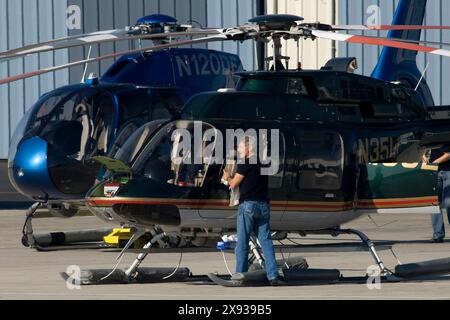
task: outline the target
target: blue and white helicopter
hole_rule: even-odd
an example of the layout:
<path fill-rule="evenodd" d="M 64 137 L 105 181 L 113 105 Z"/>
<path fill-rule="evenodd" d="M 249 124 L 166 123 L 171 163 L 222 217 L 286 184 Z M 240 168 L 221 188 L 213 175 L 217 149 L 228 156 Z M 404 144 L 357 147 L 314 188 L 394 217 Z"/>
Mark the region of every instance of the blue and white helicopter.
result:
<path fill-rule="evenodd" d="M 165 15 L 151 15 L 139 19 L 134 27 L 123 30 L 104 31 L 61 39 L 0 53 L 0 61 L 31 54 L 83 45 L 91 45 L 108 41 L 137 40 L 142 48 L 106 55 L 110 57 L 121 57 L 99 78 L 90 78 L 84 83 L 65 86 L 44 94 L 28 111 L 16 128 L 10 148 L 8 165 L 10 180 L 17 191 L 32 199 L 46 204 L 54 216 L 71 217 L 77 212 L 87 191 L 94 185 L 100 166 L 92 157 L 106 155 L 113 156 L 118 147 L 141 125 L 152 120 L 170 119 L 176 115 L 183 103 L 196 93 L 234 86 L 234 74 L 243 70 L 242 63 L 237 55 L 200 48 L 171 48 L 167 33 L 171 39 L 217 32 L 213 30 L 199 30 L 192 27 L 179 25 L 176 19 Z M 103 56 L 3 79 L 0 84 L 72 66 L 102 60 Z M 160 51 L 149 51 L 142 47 L 143 40 L 151 40 Z"/>

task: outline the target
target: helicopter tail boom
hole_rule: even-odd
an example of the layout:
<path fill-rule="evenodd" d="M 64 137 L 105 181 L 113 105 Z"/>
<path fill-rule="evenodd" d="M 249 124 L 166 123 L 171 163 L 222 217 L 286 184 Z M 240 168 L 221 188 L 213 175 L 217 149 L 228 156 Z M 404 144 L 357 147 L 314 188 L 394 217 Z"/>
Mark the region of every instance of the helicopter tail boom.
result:
<path fill-rule="evenodd" d="M 387 81 L 399 81 L 404 85 L 413 89 L 420 83 L 417 89 L 425 105 L 430 106 L 434 106 L 434 101 L 429 87 L 425 80 L 420 81 L 422 74 L 419 70 L 416 63 L 417 51 L 400 49 L 391 47 L 385 47 L 382 52 L 379 60 L 372 74 L 372 77 Z M 427 0 L 400 0 L 391 25 L 422 25 L 424 21 Z M 388 35 L 389 38 L 405 39 L 412 41 L 419 41 L 421 36 L 421 30 L 411 29 L 413 30 L 391 30 Z"/>

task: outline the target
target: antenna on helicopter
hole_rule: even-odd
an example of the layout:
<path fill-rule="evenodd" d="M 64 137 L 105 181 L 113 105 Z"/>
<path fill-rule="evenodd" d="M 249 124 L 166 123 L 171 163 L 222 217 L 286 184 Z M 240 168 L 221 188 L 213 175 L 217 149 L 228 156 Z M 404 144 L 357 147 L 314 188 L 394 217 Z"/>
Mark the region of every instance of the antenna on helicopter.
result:
<path fill-rule="evenodd" d="M 89 64 L 89 62 L 86 62 L 85 65 L 82 78 L 81 81 L 81 83 L 84 83 L 86 78 L 87 69 Z M 89 60 L 91 55 L 92 47 L 93 46 L 89 46 L 89 52 L 88 50 L 87 60 Z"/>
<path fill-rule="evenodd" d="M 420 85 L 423 80 L 429 66 L 429 62 L 428 62 L 420 78 L 416 87 L 415 86 L 415 91 L 417 91 Z"/>

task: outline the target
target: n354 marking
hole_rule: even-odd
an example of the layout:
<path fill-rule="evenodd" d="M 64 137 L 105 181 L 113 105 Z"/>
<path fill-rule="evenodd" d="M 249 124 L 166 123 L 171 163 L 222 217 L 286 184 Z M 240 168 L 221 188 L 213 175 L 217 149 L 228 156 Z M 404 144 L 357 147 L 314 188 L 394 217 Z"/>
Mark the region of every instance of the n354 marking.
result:
<path fill-rule="evenodd" d="M 371 163 L 389 160 L 394 158 L 398 155 L 400 146 L 402 145 L 406 145 L 413 141 L 414 137 L 414 133 L 407 133 L 397 137 L 377 137 L 358 139 L 358 154 L 360 162 L 365 163 Z"/>
<path fill-rule="evenodd" d="M 377 162 L 389 159 L 393 157 L 397 152 L 398 148 L 397 139 L 390 137 L 377 137 L 373 138 L 359 139 L 358 142 L 358 147 L 360 159 L 363 163 Z"/>

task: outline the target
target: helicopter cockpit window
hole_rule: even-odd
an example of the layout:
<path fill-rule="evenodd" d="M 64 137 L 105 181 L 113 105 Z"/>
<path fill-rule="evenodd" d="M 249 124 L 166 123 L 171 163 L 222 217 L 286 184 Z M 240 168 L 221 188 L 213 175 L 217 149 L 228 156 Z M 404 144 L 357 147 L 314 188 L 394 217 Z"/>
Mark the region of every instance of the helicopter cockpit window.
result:
<path fill-rule="evenodd" d="M 314 79 L 315 85 L 317 89 L 317 100 L 322 101 L 326 101 L 335 100 L 338 96 L 336 83 L 336 76 L 331 73 L 326 73 L 324 74 L 315 74 Z"/>
<path fill-rule="evenodd" d="M 330 132 L 319 132 L 301 131 L 296 134 L 296 138 L 299 142 L 301 150 L 300 154 L 297 187 L 301 190 L 336 190 L 340 189 L 342 183 L 343 165 L 343 144 L 342 139 L 338 134 Z"/>
<path fill-rule="evenodd" d="M 288 94 L 305 96 L 309 96 L 308 91 L 303 79 L 301 78 L 290 78 L 288 81 L 288 85 L 287 92 Z"/>
<path fill-rule="evenodd" d="M 76 95 L 71 92 L 60 92 L 55 94 L 49 95 L 44 95 L 35 105 L 32 109 L 32 113 L 30 116 L 30 120 L 26 129 L 26 131 L 30 129 L 34 129 L 41 128 L 47 123 L 53 112 L 62 102 L 64 105 L 64 101 L 76 99 Z"/>
<path fill-rule="evenodd" d="M 150 141 L 136 161 L 133 167 L 134 171 L 150 179 L 182 187 L 202 187 L 206 181 L 214 175 L 210 169 L 213 167 L 212 162 L 212 158 L 206 155 L 205 151 L 215 146 L 215 141 L 210 141 L 206 139 L 204 133 L 209 130 L 215 131 L 214 127 L 204 122 L 200 124 L 200 132 L 204 134 L 199 138 L 202 143 L 201 147 L 195 147 L 194 143 L 196 142 L 194 131 L 199 129 L 194 127 L 199 124 L 189 121 L 177 121 L 170 124 L 160 130 Z"/>
<path fill-rule="evenodd" d="M 77 160 L 80 160 L 89 155 L 106 153 L 109 143 L 109 138 L 113 131 L 114 105 L 113 99 L 110 95 L 94 90 L 86 89 L 88 90 L 66 92 L 59 95 L 44 97 L 42 103 L 37 106 L 34 117 L 30 119 L 30 126 L 39 131 L 35 134 L 37 134 L 47 141 L 52 148 L 58 152 L 60 156 L 67 156 Z"/>
<path fill-rule="evenodd" d="M 283 120 L 286 116 L 287 112 L 283 109 L 284 105 L 279 104 L 275 98 L 274 100 L 274 95 L 258 95 L 232 96 L 232 95 L 222 100 L 221 105 L 221 112 L 219 116 L 220 118 L 229 119 L 249 119 L 254 120 L 258 119 L 263 120 Z"/>
<path fill-rule="evenodd" d="M 151 118 L 152 120 L 165 119 L 169 119 L 173 117 L 172 111 L 180 109 L 182 104 L 180 98 L 174 93 L 162 93 L 158 92 L 152 96 L 151 101 L 152 111 Z"/>
<path fill-rule="evenodd" d="M 141 150 L 147 143 L 153 134 L 163 125 L 165 121 L 162 120 L 158 121 L 153 121 L 146 124 L 137 129 L 134 133 L 132 133 L 123 145 L 117 151 L 114 157 L 119 160 L 128 165 L 131 165 L 138 155 Z"/>
<path fill-rule="evenodd" d="M 273 78 L 267 78 L 269 79 L 261 78 L 244 78 L 240 80 L 237 86 L 237 91 L 252 92 L 263 92 L 282 93 L 286 93 L 286 78 L 282 77 L 277 77 Z"/>
<path fill-rule="evenodd" d="M 132 119 L 138 118 L 148 122 L 149 118 L 149 97 L 147 91 L 136 91 L 134 90 L 129 92 L 123 93 L 118 96 L 119 104 L 121 108 L 121 112 L 119 121 L 121 125 L 122 124 Z"/>

